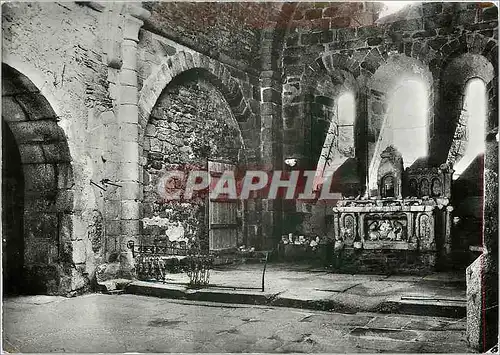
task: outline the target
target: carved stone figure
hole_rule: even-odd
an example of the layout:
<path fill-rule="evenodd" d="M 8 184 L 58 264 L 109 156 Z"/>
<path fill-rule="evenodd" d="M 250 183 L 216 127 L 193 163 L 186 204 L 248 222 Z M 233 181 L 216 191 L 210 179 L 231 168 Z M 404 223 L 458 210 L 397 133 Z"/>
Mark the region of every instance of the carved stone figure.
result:
<path fill-rule="evenodd" d="M 422 179 L 420 183 L 420 197 L 429 196 L 430 196 L 429 181 L 426 179 Z"/>
<path fill-rule="evenodd" d="M 420 224 L 419 229 L 419 233 L 421 238 L 429 238 L 430 236 L 430 231 L 429 218 L 428 216 L 424 214 L 425 215 L 420 216 L 419 222 Z"/>
<path fill-rule="evenodd" d="M 407 238 L 403 238 L 404 234 L 404 227 L 400 222 L 396 221 L 394 223 L 394 229 L 395 239 L 396 241 L 400 241 Z"/>
<path fill-rule="evenodd" d="M 346 215 L 344 218 L 343 222 L 344 222 L 345 233 L 343 234 L 343 238 L 346 243 L 350 245 L 354 241 L 355 233 L 355 228 L 354 217 L 351 215 Z"/>
<path fill-rule="evenodd" d="M 434 179 L 433 179 L 431 188 L 432 194 L 432 196 L 437 197 L 442 195 L 442 185 L 440 180 L 436 178 Z"/>
<path fill-rule="evenodd" d="M 380 238 L 380 234 L 378 231 L 379 225 L 378 227 L 378 222 L 374 221 L 376 222 L 371 223 L 369 227 L 369 240 L 374 241 L 374 240 L 378 240 Z"/>
<path fill-rule="evenodd" d="M 409 187 L 408 192 L 410 197 L 414 197 L 418 196 L 418 185 L 416 180 L 415 179 L 411 179 L 409 183 Z"/>
<path fill-rule="evenodd" d="M 402 189 L 401 191 L 402 184 L 403 160 L 401 155 L 393 145 L 389 146 L 382 152 L 380 164 L 378 168 L 377 175 L 378 188 L 380 197 L 385 198 L 402 198 Z"/>
<path fill-rule="evenodd" d="M 392 230 L 392 226 L 389 220 L 384 220 L 380 226 L 379 228 L 380 236 L 381 239 L 388 239 L 389 234 Z"/>

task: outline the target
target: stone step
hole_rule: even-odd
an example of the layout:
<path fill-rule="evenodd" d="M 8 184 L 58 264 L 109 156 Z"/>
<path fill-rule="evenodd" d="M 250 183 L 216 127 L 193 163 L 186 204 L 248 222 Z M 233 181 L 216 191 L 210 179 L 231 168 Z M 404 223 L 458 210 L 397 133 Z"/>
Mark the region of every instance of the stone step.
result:
<path fill-rule="evenodd" d="M 111 295 L 114 295 L 125 294 L 125 290 L 123 289 L 116 289 L 118 290 L 114 290 L 103 292 L 103 293 Z"/>
<path fill-rule="evenodd" d="M 126 293 L 177 299 L 186 299 L 196 301 L 207 301 L 223 303 L 250 304 L 307 309 L 318 310 L 327 310 L 344 313 L 368 312 L 404 314 L 456 318 L 465 318 L 465 300 L 448 298 L 438 298 L 411 296 L 399 297 L 382 301 L 375 307 L 361 305 L 355 301 L 350 304 L 326 297 L 314 297 L 314 295 L 299 296 L 280 294 L 275 294 L 258 290 L 240 289 L 209 287 L 198 289 L 189 289 L 183 284 L 165 284 L 141 281 L 134 281 L 126 286 Z"/>
<path fill-rule="evenodd" d="M 124 291 L 126 287 L 132 280 L 126 279 L 111 279 L 113 280 L 102 281 L 97 283 L 98 285 L 98 291 L 105 294 L 119 294 L 124 293 Z"/>
<path fill-rule="evenodd" d="M 387 313 L 394 313 L 441 317 L 456 318 L 462 318 L 466 317 L 466 299 L 423 296 L 401 296 L 388 301 L 382 306 L 387 308 L 378 309 L 382 312 Z"/>

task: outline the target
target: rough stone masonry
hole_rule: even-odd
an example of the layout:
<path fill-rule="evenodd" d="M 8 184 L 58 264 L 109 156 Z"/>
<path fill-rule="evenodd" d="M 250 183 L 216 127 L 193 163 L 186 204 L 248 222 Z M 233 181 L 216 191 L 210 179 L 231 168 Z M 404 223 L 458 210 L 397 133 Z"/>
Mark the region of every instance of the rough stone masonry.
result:
<path fill-rule="evenodd" d="M 5 3 L 2 8 L 2 179 L 3 183 L 2 220 L 5 278 L 15 291 L 55 294 L 75 294 L 91 290 L 99 279 L 134 278 L 134 265 L 127 242 L 153 243 L 157 239 L 194 239 L 205 246 L 210 225 L 206 201 L 165 204 L 155 196 L 154 187 L 160 174 L 178 164 L 205 165 L 211 160 L 266 170 L 315 170 L 327 142 L 333 142 L 328 150 L 338 168 L 331 170 L 338 182 L 334 190 L 342 197 L 372 196 L 378 188 L 376 176 L 382 154 L 394 135 L 385 122 L 393 110 L 391 98 L 403 77 L 421 83 L 426 104 L 424 129 L 427 155 L 419 167 L 447 165 L 454 167 L 466 154 L 474 125 L 469 124 L 465 93 L 471 79 L 480 79 L 485 90 L 484 148 L 475 161 L 480 168 L 467 170 L 453 183 L 451 200 L 457 232 L 452 235 L 448 265 L 464 270 L 471 262 L 468 246 L 481 243 L 483 263 L 475 262 L 468 273 L 474 302 L 479 298 L 490 314 L 497 312 L 498 214 L 497 188 L 498 172 L 498 11 L 494 4 L 477 2 L 411 4 L 391 15 L 380 17 L 383 3 L 363 2 L 328 2 L 164 3 L 55 2 L 49 3 Z M 305 203 L 253 196 L 237 207 L 237 243 L 263 250 L 275 249 L 283 234 L 298 233 L 334 237 L 331 217 L 333 204 Z M 355 102 L 355 112 L 349 120 L 339 113 L 340 97 L 349 93 Z M 497 329 L 481 307 L 475 307 L 476 327 L 487 322 L 488 329 Z M 483 338 L 470 331 L 472 343 L 481 350 L 492 342 L 493 334 Z M 284 161 L 294 161 L 293 168 Z"/>

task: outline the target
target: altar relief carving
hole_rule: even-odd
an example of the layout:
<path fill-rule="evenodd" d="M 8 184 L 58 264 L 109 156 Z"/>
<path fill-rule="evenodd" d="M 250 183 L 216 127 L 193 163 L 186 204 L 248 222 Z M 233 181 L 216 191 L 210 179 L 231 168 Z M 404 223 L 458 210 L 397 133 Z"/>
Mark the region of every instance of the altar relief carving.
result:
<path fill-rule="evenodd" d="M 447 164 L 443 164 L 439 167 L 430 167 L 426 166 L 414 168 L 406 168 L 404 179 L 408 182 L 405 197 L 417 197 L 421 198 L 425 197 L 438 198 L 450 198 L 451 194 L 451 184 L 453 171 Z"/>
<path fill-rule="evenodd" d="M 444 199 L 437 202 L 433 199 L 418 199 L 414 198 L 402 200 L 391 199 L 361 200 L 348 199 L 339 201 L 337 206 L 333 208 L 335 222 L 335 235 L 341 236 L 345 243 L 346 247 L 352 247 L 354 242 L 358 241 L 362 243 L 364 248 L 373 249 L 408 249 L 435 250 L 435 240 L 434 219 L 437 214 L 447 210 L 444 206 L 448 205 L 448 200 Z"/>
<path fill-rule="evenodd" d="M 365 217 L 368 233 L 368 240 L 373 241 L 379 240 L 400 241 L 407 241 L 407 231 L 408 223 L 406 214 L 394 215 L 368 215 Z"/>
<path fill-rule="evenodd" d="M 450 249 L 449 224 L 451 210 L 449 203 L 451 180 L 453 171 L 445 164 L 438 167 L 430 167 L 424 162 L 404 170 L 402 156 L 393 146 L 389 146 L 382 152 L 380 164 L 377 173 L 377 196 L 363 199 L 343 199 L 333 208 L 334 216 L 334 231 L 336 238 L 342 239 L 346 247 L 369 249 L 383 249 L 412 250 L 438 254 Z M 442 243 L 436 243 L 436 238 L 441 238 Z M 442 246 L 442 250 L 436 250 L 437 245 Z"/>

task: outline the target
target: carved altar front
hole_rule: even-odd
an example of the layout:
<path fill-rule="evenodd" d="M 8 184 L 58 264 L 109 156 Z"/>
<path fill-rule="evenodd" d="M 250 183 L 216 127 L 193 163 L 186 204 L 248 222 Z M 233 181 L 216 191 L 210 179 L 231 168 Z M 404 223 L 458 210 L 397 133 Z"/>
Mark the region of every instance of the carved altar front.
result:
<path fill-rule="evenodd" d="M 447 257 L 451 248 L 451 214 L 452 208 L 449 203 L 452 170 L 445 165 L 438 167 L 428 166 L 425 162 L 404 170 L 401 154 L 393 146 L 389 146 L 382 152 L 377 174 L 377 188 L 375 196 L 361 198 L 340 200 L 333 209 L 333 233 L 337 241 L 341 242 L 345 248 L 360 252 L 348 253 L 350 258 L 355 258 L 358 266 L 365 262 L 369 267 L 380 266 L 390 260 L 394 269 L 398 269 L 400 262 L 405 269 L 420 268 L 433 268 L 440 257 Z M 411 258 L 412 263 L 404 265 Z"/>
<path fill-rule="evenodd" d="M 361 249 L 384 249 L 436 251 L 436 215 L 449 203 L 445 198 L 439 204 L 433 199 L 425 200 L 414 198 L 403 200 L 388 199 L 384 200 L 340 200 L 334 210 L 334 234 L 342 239 L 345 246 Z"/>

